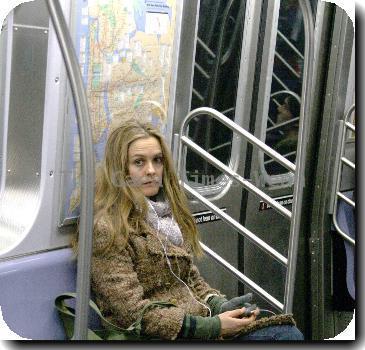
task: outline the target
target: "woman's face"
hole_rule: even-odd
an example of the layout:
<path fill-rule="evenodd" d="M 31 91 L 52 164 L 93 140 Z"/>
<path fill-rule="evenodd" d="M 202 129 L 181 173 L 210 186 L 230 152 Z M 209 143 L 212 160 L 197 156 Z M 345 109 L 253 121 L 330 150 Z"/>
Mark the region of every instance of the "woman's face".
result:
<path fill-rule="evenodd" d="M 148 198 L 157 194 L 162 183 L 163 169 L 163 153 L 159 142 L 156 138 L 151 136 L 151 137 L 142 138 L 134 141 L 130 144 L 128 151 L 128 167 L 129 175 L 133 185 L 140 188 L 143 194 Z"/>
<path fill-rule="evenodd" d="M 293 116 L 291 112 L 290 111 L 289 105 L 287 99 L 285 99 L 283 104 L 278 106 L 277 109 L 278 112 L 277 121 L 279 123 L 287 121 L 293 118 Z"/>

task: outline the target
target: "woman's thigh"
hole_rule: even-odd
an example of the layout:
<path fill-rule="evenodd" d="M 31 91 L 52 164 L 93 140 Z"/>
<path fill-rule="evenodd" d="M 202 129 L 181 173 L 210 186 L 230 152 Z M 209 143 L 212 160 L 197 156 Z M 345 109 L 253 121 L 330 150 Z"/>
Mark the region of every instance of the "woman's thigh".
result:
<path fill-rule="evenodd" d="M 269 326 L 249 333 L 236 338 L 237 341 L 243 340 L 262 341 L 276 341 L 280 340 L 293 341 L 297 341 L 304 340 L 304 336 L 299 330 L 299 329 L 294 326 L 288 325 L 279 325 L 277 326 Z"/>

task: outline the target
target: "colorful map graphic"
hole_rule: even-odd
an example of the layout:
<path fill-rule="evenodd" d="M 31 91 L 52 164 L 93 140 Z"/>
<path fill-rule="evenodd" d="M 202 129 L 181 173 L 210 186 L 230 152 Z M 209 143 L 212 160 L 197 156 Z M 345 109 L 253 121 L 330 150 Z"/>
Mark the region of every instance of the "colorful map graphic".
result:
<path fill-rule="evenodd" d="M 148 120 L 165 132 L 171 71 L 171 64 L 175 24 L 175 0 L 148 1 L 144 0 L 81 0 L 76 2 L 75 16 L 75 45 L 88 97 L 90 116 L 92 120 L 95 157 L 97 163 L 102 159 L 106 140 L 110 131 L 127 119 L 134 118 L 141 120 Z M 77 200 L 79 195 L 80 163 L 79 135 L 75 115 L 72 114 L 71 141 L 68 169 L 68 174 L 64 180 L 67 191 L 61 220 L 78 216 Z"/>

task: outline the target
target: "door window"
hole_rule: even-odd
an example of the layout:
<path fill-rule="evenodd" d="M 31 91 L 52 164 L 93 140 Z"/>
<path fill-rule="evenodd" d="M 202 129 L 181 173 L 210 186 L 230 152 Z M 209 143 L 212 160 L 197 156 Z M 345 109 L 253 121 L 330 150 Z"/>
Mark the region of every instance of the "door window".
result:
<path fill-rule="evenodd" d="M 245 8 L 245 1 L 239 0 L 222 1 L 210 0 L 201 0 L 200 5 L 200 15 L 198 27 L 198 34 L 196 49 L 191 109 L 202 107 L 212 107 L 233 120 L 235 116 L 236 98 L 239 73 L 241 46 Z M 220 122 L 208 116 L 198 117 L 189 124 L 189 137 L 201 147 L 228 166 L 231 159 L 232 141 L 232 131 Z M 186 172 L 188 180 L 195 186 L 207 186 L 218 185 L 224 182 L 225 176 L 216 168 L 189 149 L 187 153 L 186 164 Z"/>
<path fill-rule="evenodd" d="M 297 162 L 296 161 L 300 112 L 301 104 L 301 95 L 303 78 L 304 56 L 304 44 L 305 46 L 303 15 L 298 0 L 282 0 L 280 4 L 276 41 L 269 106 L 266 125 L 265 139 L 265 143 L 293 163 Z M 284 167 L 267 155 L 263 155 L 263 163 L 261 166 L 266 184 L 292 184 L 293 176 Z M 315 11 L 317 0 L 312 0 L 311 3 L 313 12 Z"/>
<path fill-rule="evenodd" d="M 304 29 L 302 12 L 298 0 L 285 0 L 281 2 L 278 23 L 272 79 L 270 104 L 266 127 L 266 144 L 273 148 L 283 156 L 295 164 L 297 146 L 301 100 L 300 98 L 302 86 L 304 59 Z M 268 156 L 264 156 L 264 167 L 266 174 L 270 176 L 287 173 L 287 170 Z"/>

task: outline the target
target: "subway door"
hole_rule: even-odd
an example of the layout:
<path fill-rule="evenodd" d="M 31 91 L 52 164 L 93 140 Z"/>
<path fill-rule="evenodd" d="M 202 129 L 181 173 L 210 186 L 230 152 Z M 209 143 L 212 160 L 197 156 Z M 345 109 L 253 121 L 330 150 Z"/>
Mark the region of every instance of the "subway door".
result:
<path fill-rule="evenodd" d="M 246 129 L 249 128 L 252 99 L 252 89 L 254 78 L 254 68 L 257 57 L 257 41 L 263 1 L 222 1 L 203 0 L 184 2 L 182 20 L 174 111 L 173 132 L 175 136 L 174 153 L 177 149 L 177 137 L 184 119 L 190 110 L 204 106 L 216 109 Z M 185 166 L 180 175 L 192 187 L 236 220 L 240 221 L 242 188 L 212 165 L 192 151 L 187 149 Z M 188 136 L 196 143 L 212 155 L 242 175 L 245 168 L 244 160 L 247 144 L 217 120 L 201 115 L 190 122 Z M 201 236 L 201 241 L 233 266 L 238 268 L 240 252 L 239 246 L 240 236 L 236 231 L 217 217 L 204 206 L 190 197 L 191 210 L 194 214 Z M 219 289 L 229 297 L 237 296 L 239 288 L 238 280 L 211 258 L 205 257 L 197 261 L 200 272 L 212 286 Z"/>
<path fill-rule="evenodd" d="M 251 131 L 269 146 L 293 163 L 296 162 L 302 87 L 303 82 L 304 50 L 305 45 L 303 15 L 298 1 L 282 0 L 284 1 L 267 1 L 263 10 L 261 34 L 258 46 L 261 53 L 261 58 L 256 67 L 257 71 L 254 89 L 255 111 L 252 112 Z M 245 192 L 242 197 L 242 224 L 281 254 L 288 258 L 290 221 L 253 195 Z M 294 183 L 294 175 L 278 163 L 255 148 L 249 149 L 246 155 L 250 162 L 246 161 L 245 177 L 250 179 L 263 191 L 289 210 L 292 210 Z M 243 253 L 239 262 L 240 268 L 245 274 L 278 300 L 283 302 L 287 269 L 244 238 L 241 242 Z M 305 331 L 307 321 L 305 319 L 306 301 L 309 285 L 304 263 L 306 238 L 300 236 L 298 248 L 298 264 L 296 276 L 296 291 L 293 311 L 301 330 Z M 260 300 L 259 304 L 277 312 L 273 307 Z M 312 9 L 316 9 L 316 1 L 311 1 Z"/>
<path fill-rule="evenodd" d="M 351 209 L 347 212 L 350 207 L 341 213 L 342 201 L 339 197 L 337 209 L 334 213 L 334 201 L 337 196 L 337 175 L 342 167 L 342 175 L 338 190 L 341 194 L 348 196 L 356 190 L 355 170 L 343 163 L 340 168 L 336 160 L 340 157 L 341 138 L 339 137 L 340 123 L 355 102 L 355 29 L 354 24 L 343 9 L 332 4 L 328 4 L 331 14 L 328 25 L 329 30 L 327 50 L 323 52 L 323 56 L 327 56 L 325 80 L 325 89 L 318 104 L 322 106 L 321 115 L 322 122 L 316 152 L 317 164 L 313 177 L 313 195 L 309 229 L 311 233 L 312 251 L 313 257 L 311 261 L 311 309 L 312 339 L 329 339 L 341 334 L 353 318 L 356 305 L 355 296 L 355 279 L 356 263 L 354 259 L 354 247 L 346 242 L 336 231 L 332 216 L 336 217 L 339 227 L 347 234 L 353 237 L 353 232 L 344 226 L 344 222 L 349 223 L 349 228 L 355 221 L 351 215 Z M 344 144 L 344 158 L 354 163 L 356 156 L 355 133 L 347 129 Z M 348 117 L 348 122 L 355 125 L 356 112 L 354 110 Z M 346 222 L 340 215 L 345 213 Z M 355 329 L 350 327 L 347 331 Z"/>

